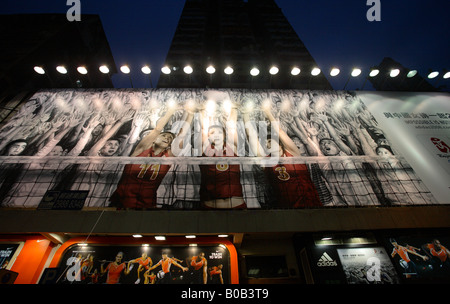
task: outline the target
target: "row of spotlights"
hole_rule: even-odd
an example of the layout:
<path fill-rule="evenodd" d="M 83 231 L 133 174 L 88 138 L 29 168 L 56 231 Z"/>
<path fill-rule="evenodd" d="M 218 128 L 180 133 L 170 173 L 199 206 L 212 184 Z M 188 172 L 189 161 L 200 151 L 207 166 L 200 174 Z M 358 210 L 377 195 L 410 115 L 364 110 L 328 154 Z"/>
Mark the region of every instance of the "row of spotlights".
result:
<path fill-rule="evenodd" d="M 362 72 L 362 70 L 358 68 L 354 68 L 351 73 L 351 77 L 358 77 Z M 340 70 L 337 68 L 332 68 L 330 72 L 330 76 L 334 77 L 340 74 Z M 397 77 L 400 73 L 400 69 L 392 69 L 390 72 L 390 77 Z M 57 66 L 56 69 L 60 74 L 67 74 L 67 69 L 63 66 Z M 291 75 L 295 76 L 299 75 L 301 71 L 299 67 L 294 67 L 291 71 Z M 86 67 L 81 66 L 76 69 L 79 73 L 84 75 L 88 73 Z M 105 64 L 99 67 L 100 72 L 107 74 L 110 70 Z M 224 70 L 224 74 L 230 75 L 234 73 L 233 67 L 228 66 Z M 279 71 L 278 67 L 274 66 L 269 69 L 269 73 L 272 75 L 276 75 Z M 124 65 L 119 68 L 125 74 L 129 74 L 131 71 L 127 65 Z M 45 74 L 45 69 L 39 66 L 35 66 L 34 69 L 38 74 Z M 260 70 L 256 68 L 252 68 L 249 73 L 253 76 L 257 76 L 260 74 Z M 214 74 L 217 70 L 212 66 L 208 66 L 205 71 L 209 74 Z M 147 66 L 142 66 L 141 71 L 145 74 L 151 74 L 151 69 Z M 187 66 L 182 69 L 188 75 L 193 73 L 193 69 L 191 66 Z M 167 75 L 171 73 L 171 69 L 167 66 L 164 66 L 161 70 L 161 72 Z M 432 71 L 427 77 L 431 79 L 435 78 L 439 75 L 439 71 Z M 380 71 L 377 69 L 372 69 L 369 74 L 370 77 L 374 77 L 378 75 Z M 321 70 L 318 68 L 313 68 L 311 71 L 311 75 L 316 76 L 320 74 Z M 407 78 L 412 78 L 417 74 L 417 70 L 412 70 L 407 73 Z M 446 79 L 450 78 L 450 72 L 446 72 L 442 78 Z"/>

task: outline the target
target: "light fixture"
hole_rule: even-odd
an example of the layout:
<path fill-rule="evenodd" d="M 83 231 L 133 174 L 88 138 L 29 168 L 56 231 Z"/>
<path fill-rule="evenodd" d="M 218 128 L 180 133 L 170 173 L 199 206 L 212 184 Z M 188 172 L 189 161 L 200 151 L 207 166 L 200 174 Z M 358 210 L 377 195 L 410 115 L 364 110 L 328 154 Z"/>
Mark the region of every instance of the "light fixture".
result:
<path fill-rule="evenodd" d="M 374 77 L 378 75 L 379 74 L 379 70 L 377 69 L 372 69 L 370 73 L 369 74 L 370 77 Z"/>
<path fill-rule="evenodd" d="M 333 68 L 330 72 L 330 76 L 334 77 L 338 75 L 340 72 L 341 71 L 337 68 Z"/>
<path fill-rule="evenodd" d="M 226 234 L 219 234 L 218 237 L 223 238 L 225 238 L 229 236 Z"/>
<path fill-rule="evenodd" d="M 446 79 L 450 78 L 450 72 L 446 72 L 443 77 L 445 79 Z"/>
<path fill-rule="evenodd" d="M 155 236 L 155 239 L 161 241 L 162 241 L 166 240 L 165 236 Z"/>
<path fill-rule="evenodd" d="M 124 65 L 120 67 L 120 70 L 125 74 L 129 74 L 130 72 L 130 68 L 126 65 Z"/>
<path fill-rule="evenodd" d="M 147 75 L 151 73 L 151 70 L 149 66 L 143 66 L 141 69 L 141 70 L 144 74 L 148 74 Z"/>
<path fill-rule="evenodd" d="M 43 74 L 45 74 L 45 70 L 40 66 L 35 66 L 34 69 L 35 72 L 42 75 Z"/>
<path fill-rule="evenodd" d="M 392 69 L 390 72 L 390 77 L 394 78 L 395 77 L 399 75 L 400 71 L 399 69 Z"/>
<path fill-rule="evenodd" d="M 206 69 L 206 72 L 209 74 L 214 74 L 216 70 L 211 64 L 210 67 L 209 65 Z"/>
<path fill-rule="evenodd" d="M 430 73 L 429 72 L 428 78 L 431 79 L 436 78 L 439 74 L 439 72 L 438 71 L 434 71 Z"/>
<path fill-rule="evenodd" d="M 259 75 L 260 72 L 259 69 L 255 68 L 252 68 L 250 72 L 250 73 L 252 76 L 256 76 Z"/>
<path fill-rule="evenodd" d="M 232 68 L 229 66 L 228 66 L 224 69 L 224 73 L 228 75 L 230 75 L 234 72 L 233 68 Z"/>
<path fill-rule="evenodd" d="M 105 74 L 109 73 L 109 68 L 105 65 L 103 65 L 99 67 L 100 72 L 104 73 Z"/>
<path fill-rule="evenodd" d="M 171 73 L 171 71 L 169 67 L 168 66 L 164 66 L 163 68 L 162 66 L 161 72 L 167 75 Z"/>
<path fill-rule="evenodd" d="M 78 243 L 77 245 L 81 247 L 85 247 L 89 245 L 86 243 Z"/>
<path fill-rule="evenodd" d="M 185 66 L 183 70 L 186 74 L 191 74 L 193 72 L 193 68 L 190 66 Z"/>
<path fill-rule="evenodd" d="M 142 238 L 143 236 L 139 234 L 134 234 L 133 237 L 136 238 Z"/>
<path fill-rule="evenodd" d="M 142 244 L 142 247 L 146 248 L 150 247 L 150 244 Z"/>
<path fill-rule="evenodd" d="M 63 66 L 57 66 L 56 69 L 59 73 L 63 74 L 67 74 L 67 69 Z"/>
<path fill-rule="evenodd" d="M 417 70 L 412 70 L 407 73 L 407 77 L 410 78 L 414 77 L 417 73 Z"/>
<path fill-rule="evenodd" d="M 279 72 L 279 68 L 275 66 L 272 66 L 269 71 L 269 72 L 271 75 L 275 75 Z"/>
<path fill-rule="evenodd" d="M 311 75 L 316 76 L 320 74 L 321 70 L 318 68 L 316 67 L 312 69 L 311 74 Z"/>
<path fill-rule="evenodd" d="M 352 77 L 356 77 L 360 75 L 362 71 L 360 71 L 362 70 L 358 68 L 354 68 L 352 71 L 351 75 Z"/>
<path fill-rule="evenodd" d="M 83 66 L 79 66 L 78 68 L 77 66 L 77 70 L 79 73 L 84 75 L 88 73 L 87 69 L 85 69 L 87 68 Z"/>
<path fill-rule="evenodd" d="M 192 239 L 197 237 L 194 235 L 186 235 L 185 238 Z"/>
<path fill-rule="evenodd" d="M 291 75 L 295 76 L 299 75 L 301 71 L 298 67 L 294 67 L 293 69 L 292 67 L 291 74 Z"/>
<path fill-rule="evenodd" d="M 198 245 L 194 243 L 189 244 L 190 247 L 197 247 Z"/>

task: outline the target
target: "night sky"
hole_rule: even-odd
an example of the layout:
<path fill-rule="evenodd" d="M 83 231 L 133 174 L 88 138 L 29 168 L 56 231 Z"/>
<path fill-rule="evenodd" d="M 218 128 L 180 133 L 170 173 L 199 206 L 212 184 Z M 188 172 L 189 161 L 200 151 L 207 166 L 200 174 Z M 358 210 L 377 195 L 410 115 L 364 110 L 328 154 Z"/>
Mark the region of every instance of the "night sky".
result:
<path fill-rule="evenodd" d="M 430 69 L 441 71 L 439 77 L 429 81 L 434 86 L 446 84 L 450 88 L 450 79 L 442 79 L 444 69 L 450 70 L 450 0 L 381 0 L 381 22 L 369 22 L 365 16 L 370 6 L 366 6 L 366 0 L 317 0 L 313 1 L 299 0 L 276 0 L 276 2 L 329 80 L 335 90 L 343 89 L 352 68 L 357 66 L 363 70 L 363 74 L 367 74 L 370 67 L 379 64 L 384 57 L 390 57 L 407 68 L 418 70 L 422 76 L 426 76 Z M 131 75 L 134 87 L 149 87 L 149 78 L 140 72 L 141 65 L 148 64 L 152 69 L 152 82 L 155 87 L 184 5 L 185 0 L 107 0 L 81 0 L 81 14 L 99 14 L 117 66 L 128 64 L 132 70 Z M 3 0 L 0 9 L 0 14 L 31 13 L 66 13 L 69 8 L 66 4 L 66 0 Z M 129 77 L 120 73 L 113 76 L 114 85 L 119 88 L 130 87 Z M 361 88 L 365 77 L 351 78 L 346 88 L 352 90 Z M 328 71 L 333 65 L 341 69 L 341 74 L 334 78 L 329 76 Z M 373 89 L 367 83 L 363 89 Z"/>

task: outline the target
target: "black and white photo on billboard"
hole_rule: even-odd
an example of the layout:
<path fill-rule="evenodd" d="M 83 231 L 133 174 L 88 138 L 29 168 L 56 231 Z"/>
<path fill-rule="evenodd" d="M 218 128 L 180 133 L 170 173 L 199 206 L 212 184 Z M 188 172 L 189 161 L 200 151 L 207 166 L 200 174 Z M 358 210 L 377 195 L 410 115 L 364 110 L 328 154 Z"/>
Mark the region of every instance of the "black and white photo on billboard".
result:
<path fill-rule="evenodd" d="M 147 209 L 158 208 L 206 209 L 301 208 L 363 206 L 421 205 L 436 203 L 434 197 L 411 167 L 399 154 L 362 101 L 354 92 L 340 91 L 256 90 L 231 89 L 92 89 L 88 90 L 54 90 L 37 92 L 0 131 L 0 150 L 2 154 L 0 189 L 3 207 L 32 208 L 38 206 L 45 193 L 50 190 L 82 190 L 89 191 L 84 207 L 107 207 Z M 15 161 L 16 156 L 32 156 L 31 161 Z"/>

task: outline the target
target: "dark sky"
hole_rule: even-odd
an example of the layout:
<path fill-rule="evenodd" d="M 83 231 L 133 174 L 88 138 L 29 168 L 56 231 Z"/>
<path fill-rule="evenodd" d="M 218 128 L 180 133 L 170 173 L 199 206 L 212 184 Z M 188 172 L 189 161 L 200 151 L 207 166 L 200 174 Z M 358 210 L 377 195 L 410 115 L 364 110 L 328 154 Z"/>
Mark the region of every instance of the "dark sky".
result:
<path fill-rule="evenodd" d="M 450 88 L 450 79 L 442 80 L 442 69 L 450 69 L 450 0 L 381 0 L 381 22 L 369 22 L 366 17 L 367 9 L 366 0 L 307 0 L 275 0 L 285 15 L 335 89 L 339 90 L 343 88 L 353 67 L 358 66 L 367 74 L 370 67 L 379 64 L 384 57 L 390 57 L 406 67 L 418 70 L 421 75 L 427 75 L 430 68 L 441 71 L 440 77 L 430 81 L 434 85 L 447 84 Z M 81 0 L 82 14 L 99 14 L 101 19 L 118 68 L 125 63 L 130 65 L 134 87 L 149 87 L 149 81 L 140 71 L 141 65 L 148 64 L 152 69 L 152 83 L 156 85 L 159 75 L 184 5 L 184 0 Z M 64 0 L 3 0 L 0 9 L 1 14 L 26 13 L 66 13 L 69 7 Z M 129 77 L 120 73 L 112 77 L 116 87 L 130 87 Z M 362 87 L 365 78 L 361 76 L 350 80 L 346 89 L 357 89 Z M 333 79 L 327 74 L 332 65 L 340 68 L 341 74 Z M 366 85 L 364 89 L 371 89 L 370 85 Z"/>

